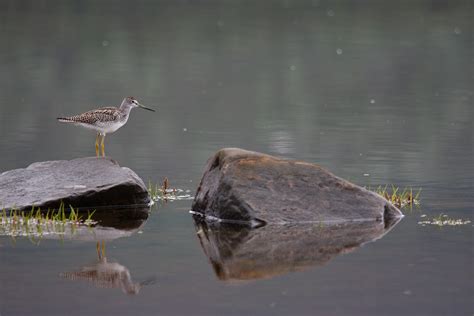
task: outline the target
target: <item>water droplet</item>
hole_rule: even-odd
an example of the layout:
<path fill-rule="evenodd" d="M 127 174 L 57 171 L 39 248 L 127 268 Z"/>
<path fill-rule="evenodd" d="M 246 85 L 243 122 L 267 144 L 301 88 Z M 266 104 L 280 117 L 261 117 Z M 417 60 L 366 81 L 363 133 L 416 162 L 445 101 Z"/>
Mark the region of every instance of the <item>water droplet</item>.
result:
<path fill-rule="evenodd" d="M 328 16 L 333 17 L 335 14 L 333 10 L 328 10 L 327 13 Z"/>
<path fill-rule="evenodd" d="M 102 46 L 105 47 L 109 45 L 109 41 L 105 40 L 103 41 L 102 42 Z"/>
<path fill-rule="evenodd" d="M 290 68 L 291 71 L 295 71 L 296 70 L 296 66 L 295 65 L 291 65 Z"/>
<path fill-rule="evenodd" d="M 457 35 L 461 34 L 461 29 L 459 27 L 455 27 L 454 29 L 454 33 Z"/>
<path fill-rule="evenodd" d="M 338 48 L 336 51 L 337 54 L 340 55 L 344 52 L 343 51 L 341 48 Z"/>
<path fill-rule="evenodd" d="M 368 173 L 364 173 L 363 176 L 366 177 L 370 176 L 370 174 Z"/>
<path fill-rule="evenodd" d="M 187 132 L 187 128 L 183 128 L 183 132 Z"/>
<path fill-rule="evenodd" d="M 224 26 L 224 22 L 220 20 L 217 22 L 217 26 L 220 27 Z"/>
<path fill-rule="evenodd" d="M 372 98 L 370 101 L 371 104 L 374 104 L 375 102 L 374 98 L 373 100 Z"/>

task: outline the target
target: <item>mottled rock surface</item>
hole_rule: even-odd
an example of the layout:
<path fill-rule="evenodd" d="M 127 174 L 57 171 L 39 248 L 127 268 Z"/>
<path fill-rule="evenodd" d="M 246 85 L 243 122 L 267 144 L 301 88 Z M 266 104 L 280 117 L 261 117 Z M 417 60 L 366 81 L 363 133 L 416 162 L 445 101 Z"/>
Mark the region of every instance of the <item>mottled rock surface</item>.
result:
<path fill-rule="evenodd" d="M 70 205 L 83 208 L 90 207 L 136 205 L 141 205 L 149 203 L 150 197 L 142 180 L 129 168 L 121 167 L 114 160 L 107 158 L 88 157 L 71 160 L 49 161 L 33 163 L 26 168 L 7 171 L 0 174 L 0 208 L 8 209 L 29 210 L 33 206 L 43 209 L 59 207 L 61 202 L 66 206 Z M 143 214 L 139 214 L 132 208 L 129 214 L 134 218 L 143 217 Z M 108 208 L 104 208 L 105 213 Z"/>
<path fill-rule="evenodd" d="M 229 221 L 239 221 L 252 223 L 292 223 L 315 222 L 335 222 L 351 220 L 376 220 L 381 221 L 403 216 L 401 212 L 389 202 L 375 193 L 353 184 L 334 175 L 318 165 L 300 161 L 286 160 L 259 153 L 247 151 L 235 148 L 227 148 L 217 152 L 208 162 L 193 204 L 193 211 L 205 215 Z"/>

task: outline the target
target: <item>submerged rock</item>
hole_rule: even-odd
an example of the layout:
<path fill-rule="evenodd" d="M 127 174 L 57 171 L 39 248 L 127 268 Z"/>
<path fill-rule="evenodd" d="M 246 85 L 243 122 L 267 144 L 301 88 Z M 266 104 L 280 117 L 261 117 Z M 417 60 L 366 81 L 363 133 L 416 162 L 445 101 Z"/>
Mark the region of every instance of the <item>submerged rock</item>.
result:
<path fill-rule="evenodd" d="M 354 251 L 365 243 L 376 240 L 384 236 L 401 219 L 395 218 L 387 222 L 362 221 L 323 225 L 311 223 L 295 224 L 271 224 L 255 229 L 240 225 L 211 222 L 206 222 L 195 217 L 197 235 L 204 253 L 208 258 L 217 277 L 222 281 L 250 280 L 268 278 L 292 272 L 305 270 L 312 267 L 324 265 L 337 256 L 343 254 Z"/>
<path fill-rule="evenodd" d="M 67 207 L 71 205 L 76 208 L 93 208 L 105 206 L 143 205 L 150 202 L 149 194 L 143 182 L 131 169 L 119 166 L 117 162 L 108 158 L 87 157 L 71 160 L 49 161 L 33 163 L 26 168 L 8 171 L 0 174 L 0 209 L 30 210 L 33 206 L 45 210 L 49 208 L 56 209 L 63 203 Z M 138 218 L 147 218 L 147 211 L 144 213 L 133 210 L 129 212 L 121 212 L 121 217 Z M 107 212 L 107 208 L 102 211 Z"/>
<path fill-rule="evenodd" d="M 334 222 L 353 220 L 372 220 L 385 221 L 403 216 L 401 212 L 389 202 L 379 195 L 338 177 L 318 165 L 300 161 L 286 160 L 259 153 L 233 148 L 227 148 L 217 152 L 208 162 L 193 204 L 193 211 L 208 216 L 232 222 L 244 222 L 261 224 L 270 223 Z"/>

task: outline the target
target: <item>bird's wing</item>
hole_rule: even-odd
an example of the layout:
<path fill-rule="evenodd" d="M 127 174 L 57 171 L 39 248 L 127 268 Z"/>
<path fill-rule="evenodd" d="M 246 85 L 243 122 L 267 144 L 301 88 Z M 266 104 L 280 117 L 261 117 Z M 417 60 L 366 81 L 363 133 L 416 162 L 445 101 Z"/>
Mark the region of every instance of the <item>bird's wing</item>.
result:
<path fill-rule="evenodd" d="M 117 108 L 111 107 L 105 107 L 98 109 L 89 111 L 75 116 L 58 118 L 61 122 L 81 123 L 88 124 L 94 124 L 98 122 L 109 122 L 118 120 L 120 117 L 120 112 Z"/>
<path fill-rule="evenodd" d="M 109 111 L 116 112 L 117 110 L 117 108 L 113 107 L 102 107 L 104 108 L 99 108 L 98 111 Z"/>
<path fill-rule="evenodd" d="M 103 122 L 116 121 L 120 115 L 120 113 L 116 108 L 112 107 L 105 107 L 98 109 L 89 111 L 82 114 L 80 116 L 88 123 L 92 124 L 98 121 Z"/>

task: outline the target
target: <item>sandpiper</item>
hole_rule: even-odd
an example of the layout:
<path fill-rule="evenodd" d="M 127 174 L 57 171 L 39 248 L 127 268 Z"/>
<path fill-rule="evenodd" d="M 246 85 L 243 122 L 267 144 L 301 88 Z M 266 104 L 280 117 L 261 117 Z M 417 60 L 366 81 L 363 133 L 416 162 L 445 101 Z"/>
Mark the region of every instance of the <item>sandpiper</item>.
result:
<path fill-rule="evenodd" d="M 105 157 L 104 141 L 107 133 L 113 133 L 125 124 L 129 117 L 130 112 L 132 108 L 139 107 L 153 112 L 156 111 L 141 104 L 133 97 L 126 97 L 121 103 L 120 107 L 106 107 L 93 110 L 77 115 L 69 117 L 62 117 L 56 118 L 61 122 L 70 123 L 90 129 L 95 130 L 97 133 L 95 145 L 96 155 L 98 158 L 99 154 L 99 144 L 100 142 L 102 156 Z"/>

